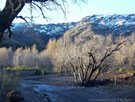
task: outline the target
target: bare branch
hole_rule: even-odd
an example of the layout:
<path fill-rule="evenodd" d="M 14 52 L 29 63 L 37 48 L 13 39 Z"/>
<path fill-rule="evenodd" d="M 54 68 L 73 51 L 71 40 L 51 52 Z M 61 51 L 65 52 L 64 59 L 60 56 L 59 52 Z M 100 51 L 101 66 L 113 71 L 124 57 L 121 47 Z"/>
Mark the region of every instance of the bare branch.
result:
<path fill-rule="evenodd" d="M 31 1 L 40 2 L 44 2 L 51 1 L 55 1 L 53 0 L 33 0 Z"/>
<path fill-rule="evenodd" d="M 66 19 L 66 14 L 65 9 L 64 10 L 62 6 L 62 5 L 57 2 L 54 0 L 53 3 L 57 5 L 59 8 L 60 6 L 60 8 L 62 11 Z M 65 0 L 62 0 L 62 1 L 64 5 L 63 4 L 64 8 L 65 8 L 65 2 L 64 4 Z"/>
<path fill-rule="evenodd" d="M 96 63 L 96 60 L 91 50 L 88 54 L 90 59 L 90 57 L 91 57 L 93 61 L 93 63 Z"/>
<path fill-rule="evenodd" d="M 9 39 L 11 38 L 12 34 L 11 28 L 9 27 L 8 27 Z"/>
<path fill-rule="evenodd" d="M 26 18 L 22 16 L 18 16 L 15 18 L 19 18 L 23 20 L 29 25 L 29 23 L 26 19 Z"/>
<path fill-rule="evenodd" d="M 44 16 L 43 8 L 39 6 L 39 5 L 34 2 L 31 3 L 34 4 L 37 8 L 38 6 L 39 11 L 40 10 L 43 17 L 44 18 L 46 18 L 45 14 Z"/>
<path fill-rule="evenodd" d="M 106 50 L 105 54 L 99 63 L 97 67 L 97 68 L 101 66 L 101 65 L 104 61 L 105 59 L 111 55 L 112 55 L 113 52 L 118 51 L 120 50 L 121 46 L 123 43 L 119 43 L 118 45 L 117 43 L 117 46 L 109 52 L 110 48 L 107 50 Z"/>

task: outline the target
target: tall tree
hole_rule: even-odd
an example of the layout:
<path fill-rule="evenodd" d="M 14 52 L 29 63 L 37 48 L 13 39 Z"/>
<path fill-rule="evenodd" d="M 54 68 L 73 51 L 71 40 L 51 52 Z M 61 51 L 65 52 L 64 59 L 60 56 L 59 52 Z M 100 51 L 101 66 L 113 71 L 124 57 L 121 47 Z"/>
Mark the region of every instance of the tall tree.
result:
<path fill-rule="evenodd" d="M 0 10 L 0 41 L 3 37 L 4 32 L 7 28 L 8 29 L 9 35 L 10 38 L 12 33 L 12 31 L 11 33 L 10 27 L 13 21 L 17 16 L 19 13 L 23 8 L 26 4 L 32 4 L 38 8 L 41 12 L 42 16 L 45 17 L 43 10 L 43 8 L 47 8 L 48 7 L 47 2 L 52 3 L 55 5 L 59 6 L 60 7 L 61 7 L 61 3 L 59 2 L 63 2 L 63 4 L 68 0 L 6 0 L 6 3 L 4 8 L 1 12 Z M 25 19 L 21 16 L 18 17 L 23 19 Z M 72 0 L 76 2 L 76 1 L 80 1 L 78 0 Z M 82 1 L 86 1 L 84 0 L 79 0 Z M 40 4 L 42 5 L 39 5 Z"/>

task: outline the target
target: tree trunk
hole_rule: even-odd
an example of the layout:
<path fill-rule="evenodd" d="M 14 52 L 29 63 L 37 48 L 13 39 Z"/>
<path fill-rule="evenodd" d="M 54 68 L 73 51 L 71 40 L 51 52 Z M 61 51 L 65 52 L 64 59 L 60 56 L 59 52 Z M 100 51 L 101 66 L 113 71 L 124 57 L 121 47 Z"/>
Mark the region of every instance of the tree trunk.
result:
<path fill-rule="evenodd" d="M 60 66 L 59 75 L 63 75 L 63 68 L 61 67 Z"/>
<path fill-rule="evenodd" d="M 95 71 L 92 69 L 89 75 L 86 83 L 89 83 L 93 74 Z"/>
<path fill-rule="evenodd" d="M 11 25 L 13 21 L 20 11 L 21 11 L 25 4 L 24 0 L 6 0 L 6 4 L 4 9 L 0 12 L 0 41 L 3 37 L 3 34 L 6 29 L 10 28 Z"/>
<path fill-rule="evenodd" d="M 97 78 L 97 77 L 99 74 L 101 70 L 101 68 L 96 70 L 98 71 L 97 72 L 94 79 L 95 81 Z"/>
<path fill-rule="evenodd" d="M 75 72 L 73 73 L 74 77 L 75 83 L 78 84 L 77 76 Z"/>
<path fill-rule="evenodd" d="M 87 79 L 88 75 L 88 71 L 90 70 L 89 67 L 90 66 L 86 67 L 84 76 L 83 83 L 85 83 Z"/>

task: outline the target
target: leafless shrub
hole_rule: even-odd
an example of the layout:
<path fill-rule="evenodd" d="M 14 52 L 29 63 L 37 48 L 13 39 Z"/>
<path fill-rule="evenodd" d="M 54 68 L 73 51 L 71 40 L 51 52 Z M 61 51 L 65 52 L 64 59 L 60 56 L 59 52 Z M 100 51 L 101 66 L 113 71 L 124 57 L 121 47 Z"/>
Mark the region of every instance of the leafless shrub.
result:
<path fill-rule="evenodd" d="M 13 61 L 15 66 L 23 66 L 21 65 L 32 67 L 44 67 L 49 66 L 47 67 L 51 66 L 51 62 L 48 56 L 45 54 L 41 52 L 42 53 L 37 52 L 39 51 L 37 50 L 35 44 L 31 49 L 29 48 L 21 49 L 23 48 L 18 48 L 15 52 L 14 58 Z"/>
<path fill-rule="evenodd" d="M 8 66 L 12 66 L 13 52 L 11 48 L 7 48 L 3 47 L 5 48 L 0 48 L 0 66 L 6 66 L 4 67 Z"/>
<path fill-rule="evenodd" d="M 50 46 L 52 47 L 54 47 L 49 49 L 53 55 L 52 58 L 53 60 L 54 58 L 55 68 L 56 66 L 61 73 L 62 71 L 64 68 L 68 68 L 68 70 L 72 70 L 75 80 L 76 83 L 86 84 L 87 83 L 91 80 L 96 80 L 97 78 L 97 77 L 102 70 L 108 67 L 114 58 L 112 57 L 114 57 L 113 53 L 120 50 L 121 47 L 123 43 L 123 41 L 119 41 L 115 42 L 112 40 L 112 36 L 109 36 L 105 37 L 98 35 L 94 35 L 91 40 L 85 41 L 85 43 L 81 42 L 78 42 L 78 41 L 76 38 L 74 42 L 68 41 L 67 39 L 63 39 L 63 38 L 58 41 L 51 41 L 50 45 L 48 44 Z M 112 60 L 109 60 L 109 56 L 110 58 Z M 52 42 L 56 42 L 54 43 L 53 44 Z M 52 46 L 51 45 L 51 43 L 52 43 Z"/>

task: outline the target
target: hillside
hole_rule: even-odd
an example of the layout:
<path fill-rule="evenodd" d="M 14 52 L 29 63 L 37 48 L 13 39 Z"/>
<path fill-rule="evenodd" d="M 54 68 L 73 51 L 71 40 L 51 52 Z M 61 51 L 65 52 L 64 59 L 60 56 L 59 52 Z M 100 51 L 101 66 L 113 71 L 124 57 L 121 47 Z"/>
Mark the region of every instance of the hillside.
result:
<path fill-rule="evenodd" d="M 133 32 L 135 31 L 135 14 L 118 15 L 115 14 L 111 15 L 96 15 L 88 16 L 77 22 L 66 23 L 50 24 L 33 24 L 32 27 L 30 27 L 26 24 L 23 23 L 13 24 L 12 29 L 13 34 L 11 39 L 9 40 L 6 34 L 2 42 L 1 46 L 7 46 L 7 47 L 11 46 L 15 48 L 22 46 L 22 47 L 27 46 L 31 46 L 34 44 L 36 44 L 39 50 L 43 50 L 48 42 L 49 39 L 57 39 L 62 36 L 66 31 L 70 32 L 71 36 L 74 36 L 73 39 L 76 36 L 80 36 L 83 40 L 91 38 L 90 37 L 90 35 L 96 34 L 101 35 L 105 35 L 112 34 L 116 37 L 120 35 L 129 35 Z"/>

